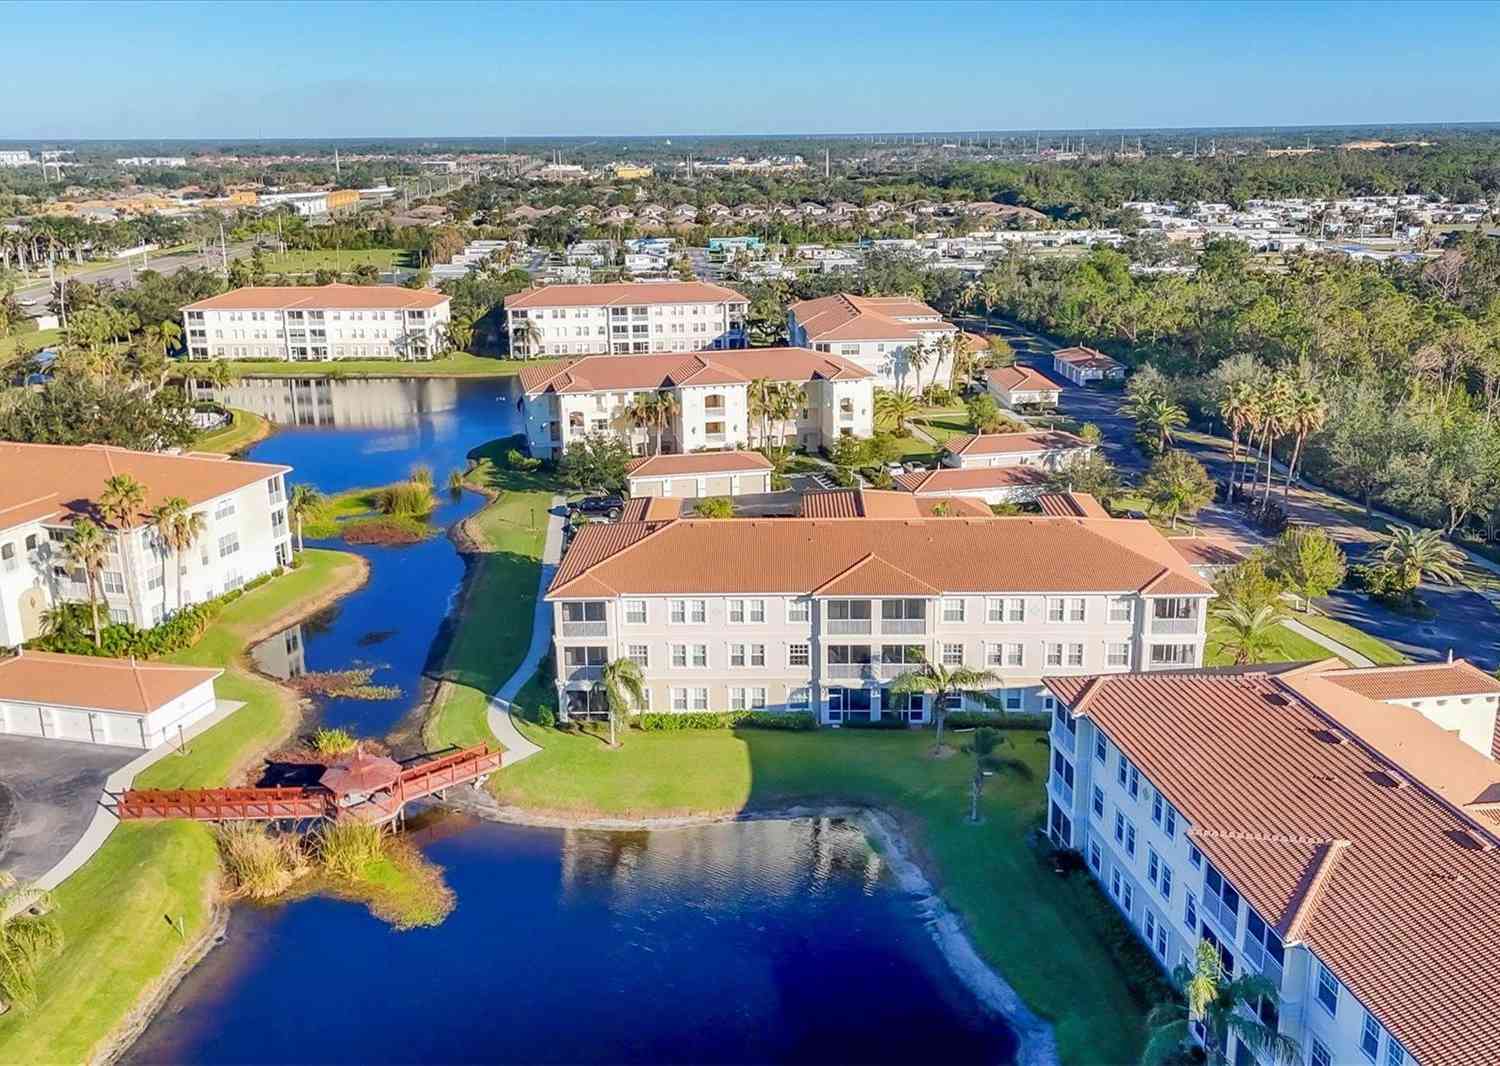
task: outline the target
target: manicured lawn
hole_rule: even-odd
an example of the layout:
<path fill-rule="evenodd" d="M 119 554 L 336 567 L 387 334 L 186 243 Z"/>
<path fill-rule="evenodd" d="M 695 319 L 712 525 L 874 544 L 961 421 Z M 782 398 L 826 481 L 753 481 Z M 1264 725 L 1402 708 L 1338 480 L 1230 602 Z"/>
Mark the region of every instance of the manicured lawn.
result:
<path fill-rule="evenodd" d="M 484 720 L 489 695 L 499 688 L 525 657 L 529 644 L 549 508 L 554 491 L 546 469 L 528 473 L 504 467 L 504 452 L 514 444 L 512 437 L 476 448 L 470 458 L 490 457 L 491 464 L 471 471 L 472 483 L 498 495 L 468 522 L 468 528 L 480 549 L 470 560 L 464 604 L 450 641 L 440 675 L 445 682 L 430 712 L 424 736 L 431 747 L 495 742 Z"/>
<path fill-rule="evenodd" d="M 555 360 L 514 360 L 475 355 L 467 352 L 459 352 L 424 361 L 374 360 L 333 360 L 325 362 L 257 361 L 235 361 L 228 363 L 232 371 L 238 377 L 295 377 L 302 378 L 325 377 L 493 377 L 514 375 L 528 365 L 544 365 Z"/>
<path fill-rule="evenodd" d="M 269 273 L 299 273 L 312 272 L 322 269 L 347 272 L 363 264 L 372 264 L 385 271 L 397 266 L 412 267 L 416 265 L 412 253 L 401 249 L 368 249 L 364 250 L 289 250 L 285 253 L 267 252 L 261 255 Z"/>
<path fill-rule="evenodd" d="M 1340 642 L 1370 659 L 1378 665 L 1394 665 L 1408 662 L 1407 657 L 1390 645 L 1342 621 L 1324 615 L 1309 612 L 1296 614 L 1296 619 L 1309 627 Z"/>
<path fill-rule="evenodd" d="M 1275 662 L 1320 660 L 1329 658 L 1333 654 L 1329 650 L 1279 625 L 1275 632 L 1274 646 L 1268 657 L 1268 661 Z M 1233 665 L 1233 658 L 1225 653 L 1220 643 L 1224 624 L 1211 617 L 1208 623 L 1204 666 L 1224 666 Z"/>
<path fill-rule="evenodd" d="M 194 450 L 232 455 L 243 450 L 268 434 L 270 430 L 268 421 L 255 413 L 238 409 L 230 409 L 232 420 L 228 426 L 202 436 L 193 445 Z"/>
<path fill-rule="evenodd" d="M 211 829 L 200 823 L 129 823 L 118 827 L 92 859 L 57 889 L 58 916 L 67 939 L 63 954 L 41 971 L 38 1005 L 31 1014 L 0 1017 L 0 1062 L 78 1062 L 89 1060 L 149 986 L 163 978 L 186 942 L 171 925 L 179 920 L 189 942 L 208 924 L 218 865 Z M 290 730 L 296 711 L 294 697 L 277 685 L 251 674 L 241 663 L 247 637 L 296 611 L 300 605 L 355 577 L 359 561 L 345 553 L 308 550 L 299 568 L 229 604 L 195 647 L 169 658 L 176 663 L 227 668 L 216 689 L 221 698 L 245 701 L 245 706 L 189 743 L 185 754 L 168 756 L 140 774 L 138 787 L 194 787 L 226 783 Z"/>
<path fill-rule="evenodd" d="M 23 333 L 0 336 L 0 367 L 14 359 L 24 346 L 27 351 L 39 349 L 62 341 L 63 333 L 62 329 L 48 329 Z"/>
<path fill-rule="evenodd" d="M 1021 769 L 1002 770 L 987 781 L 979 826 L 967 822 L 967 789 L 973 763 L 962 753 L 938 761 L 929 757 L 932 733 L 843 730 L 791 733 L 757 730 L 627 734 L 621 749 L 611 750 L 595 736 L 526 727 L 522 728 L 545 750 L 493 777 L 492 786 L 501 801 L 552 810 L 625 816 L 779 808 L 800 803 L 852 803 L 876 805 L 898 816 L 943 897 L 961 916 L 979 951 L 1011 982 L 1034 1009 L 1054 1022 L 1063 1060 L 1077 1063 L 1134 1062 L 1142 1046 L 1145 1004 L 1133 1000 L 1120 965 L 1106 947 L 1107 905 L 1082 875 L 1062 881 L 1039 861 L 1027 838 L 1043 819 L 1046 734 L 1025 730 L 1007 731 L 1002 756 L 1018 761 Z"/>
<path fill-rule="evenodd" d="M 953 437 L 974 432 L 973 426 L 964 407 L 953 408 L 927 409 L 914 420 L 941 446 L 944 442 Z"/>

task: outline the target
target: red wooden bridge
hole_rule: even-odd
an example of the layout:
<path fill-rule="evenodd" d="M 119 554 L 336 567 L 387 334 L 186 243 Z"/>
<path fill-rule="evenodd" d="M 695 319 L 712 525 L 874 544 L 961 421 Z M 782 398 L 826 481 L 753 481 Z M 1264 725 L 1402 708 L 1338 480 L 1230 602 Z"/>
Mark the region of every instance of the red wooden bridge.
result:
<path fill-rule="evenodd" d="M 118 797 L 114 811 L 120 820 L 183 819 L 206 821 L 348 818 L 378 824 L 394 819 L 408 802 L 443 792 L 449 788 L 482 780 L 501 766 L 501 753 L 484 745 L 426 757 L 404 768 L 387 758 L 357 754 L 326 769 L 320 784 L 299 787 L 223 788 L 185 790 L 129 789 Z"/>

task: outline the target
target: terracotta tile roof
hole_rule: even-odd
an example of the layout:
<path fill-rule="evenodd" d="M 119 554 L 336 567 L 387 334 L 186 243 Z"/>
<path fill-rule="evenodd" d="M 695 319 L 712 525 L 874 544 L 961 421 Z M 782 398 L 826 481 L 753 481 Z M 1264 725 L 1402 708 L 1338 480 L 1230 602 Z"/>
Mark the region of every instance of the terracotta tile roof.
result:
<path fill-rule="evenodd" d="M 757 451 L 728 451 L 679 454 L 667 454 L 638 458 L 627 464 L 627 473 L 632 477 L 662 476 L 732 472 L 767 471 L 774 469 L 773 464 Z"/>
<path fill-rule="evenodd" d="M 1453 767 L 1475 752 L 1410 709 L 1373 703 L 1333 683 L 1334 672 L 1317 665 L 1275 674 L 1262 671 L 1200 671 L 1044 679 L 1045 685 L 1076 713 L 1093 719 L 1188 820 L 1193 841 L 1288 942 L 1304 942 L 1413 1057 L 1426 1064 L 1490 1062 L 1500 1044 L 1500 1012 L 1494 1011 L 1493 946 L 1500 941 L 1500 845 L 1485 810 L 1467 812 L 1445 796 L 1469 793 L 1468 771 Z M 1448 758 L 1422 763 L 1421 772 L 1442 777 L 1424 781 L 1411 766 L 1413 754 L 1442 747 Z M 1360 731 L 1378 719 L 1397 723 L 1374 737 Z M 1397 727 L 1410 735 L 1404 745 L 1394 742 Z M 1354 702 L 1371 705 L 1361 715 Z"/>
<path fill-rule="evenodd" d="M 733 302 L 748 303 L 748 297 L 730 288 L 703 282 L 656 282 L 592 284 L 557 284 L 531 289 L 505 297 L 504 304 L 505 309 L 595 306 Z"/>
<path fill-rule="evenodd" d="M 683 499 L 675 497 L 640 496 L 626 500 L 622 510 L 620 523 L 672 521 L 680 517 Z"/>
<path fill-rule="evenodd" d="M 960 497 L 918 497 L 906 492 L 861 488 L 808 493 L 802 495 L 800 518 L 849 518 L 853 517 L 892 518 L 934 517 L 934 508 L 945 505 L 950 515 L 968 517 L 993 517 L 993 512 L 979 499 Z"/>
<path fill-rule="evenodd" d="M 1059 430 L 986 434 L 962 434 L 950 438 L 943 444 L 943 450 L 956 455 L 991 455 L 1032 453 L 1076 449 L 1088 449 L 1093 447 L 1077 435 Z"/>
<path fill-rule="evenodd" d="M 1058 350 L 1053 353 L 1054 361 L 1067 363 L 1071 365 L 1106 369 L 1122 366 L 1118 361 L 1094 349 L 1082 346 L 1076 346 Z"/>
<path fill-rule="evenodd" d="M 942 320 L 938 312 L 926 304 L 908 297 L 867 297 L 839 294 L 795 303 L 789 309 L 808 336 L 809 341 L 818 342 L 869 340 L 906 340 L 925 332 L 956 332 L 957 328 Z M 937 319 L 929 322 L 904 322 L 901 317 Z"/>
<path fill-rule="evenodd" d="M 96 504 L 109 476 L 129 473 L 147 488 L 142 517 L 170 496 L 183 496 L 194 506 L 292 469 L 283 465 L 235 461 L 226 458 L 141 452 L 100 445 L 73 446 L 30 444 L 0 441 L 0 528 L 8 528 L 30 521 L 86 516 L 102 523 Z"/>
<path fill-rule="evenodd" d="M 0 701 L 41 704 L 145 715 L 221 674 L 223 670 L 184 667 L 87 656 L 25 651 L 18 656 L 0 660 Z"/>
<path fill-rule="evenodd" d="M 631 532 L 622 524 L 581 530 L 563 560 L 548 595 L 556 597 L 637 594 L 765 592 L 810 593 L 870 556 L 934 588 L 953 592 L 1058 591 L 1137 591 L 1162 579 L 1165 558 L 1180 569 L 1181 586 L 1203 596 L 1212 590 L 1192 575 L 1148 523 L 1108 520 L 1028 518 L 902 518 L 679 520 L 647 533 Z"/>
<path fill-rule="evenodd" d="M 984 467 L 964 469 L 945 467 L 899 475 L 893 480 L 905 491 L 927 495 L 1006 488 L 1044 486 L 1050 479 L 1046 471 L 1031 466 L 1011 466 L 1007 467 Z"/>
<path fill-rule="evenodd" d="M 596 391 L 663 389 L 688 385 L 745 383 L 761 377 L 779 381 L 854 380 L 873 377 L 867 370 L 837 356 L 801 348 L 766 348 L 649 355 L 608 355 L 588 356 L 521 369 L 520 386 L 528 396 L 544 393 L 586 393 Z"/>
<path fill-rule="evenodd" d="M 862 516 L 863 512 L 859 489 L 838 489 L 830 491 L 804 493 L 800 500 L 800 515 L 805 518 L 849 518 Z"/>
<path fill-rule="evenodd" d="M 1379 701 L 1489 694 L 1500 694 L 1500 680 L 1460 658 L 1449 663 L 1339 670 L 1325 675 L 1328 680 L 1357 694 Z"/>
<path fill-rule="evenodd" d="M 1094 496 L 1087 493 L 1074 492 L 1070 493 L 1045 493 L 1038 496 L 1036 501 L 1045 515 L 1060 517 L 1109 518 L 1109 514 Z"/>
<path fill-rule="evenodd" d="M 930 597 L 938 595 L 941 590 L 872 553 L 863 557 L 842 573 L 811 591 L 818 596 L 904 595 Z"/>
<path fill-rule="evenodd" d="M 1172 537 L 1168 538 L 1168 542 L 1191 566 L 1232 566 L 1244 560 L 1246 556 L 1230 541 L 1224 537 L 1198 535 L 1200 536 Z"/>
<path fill-rule="evenodd" d="M 1024 391 L 1061 390 L 1062 385 L 1040 371 L 1028 366 L 1017 364 L 987 371 L 989 386 L 1005 391 Z"/>
<path fill-rule="evenodd" d="M 432 309 L 447 303 L 450 297 L 439 292 L 407 289 L 402 286 L 329 284 L 322 286 L 254 286 L 237 289 L 186 305 L 183 310 L 375 309 Z"/>

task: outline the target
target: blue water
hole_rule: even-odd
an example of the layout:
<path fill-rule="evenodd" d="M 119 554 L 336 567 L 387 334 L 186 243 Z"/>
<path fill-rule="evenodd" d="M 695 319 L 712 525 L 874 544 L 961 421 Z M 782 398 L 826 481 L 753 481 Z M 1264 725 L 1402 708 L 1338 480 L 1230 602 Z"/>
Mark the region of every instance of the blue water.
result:
<path fill-rule="evenodd" d="M 921 1063 L 1010 1061 L 1015 1042 L 1005 1023 L 984 1012 L 958 984 L 931 940 L 919 903 L 900 891 L 856 828 L 837 821 L 759 822 L 659 832 L 612 833 L 518 828 L 435 811 L 414 818 L 411 837 L 444 871 L 458 908 L 437 928 L 398 933 L 354 904 L 318 897 L 270 907 L 235 906 L 225 942 L 193 970 L 127 1056 L 131 1063 Z M 251 457 L 288 463 L 324 491 L 390 482 L 419 462 L 432 466 L 440 485 L 472 446 L 517 430 L 503 383 L 407 383 L 375 390 L 337 382 L 306 399 L 291 385 L 247 386 L 229 401 L 292 423 L 253 449 Z M 356 549 L 372 563 L 369 583 L 318 616 L 258 646 L 255 657 L 263 669 L 343 669 L 361 660 L 381 666 L 373 681 L 402 686 L 403 697 L 387 701 L 326 701 L 313 717 L 381 737 L 414 709 L 464 567 L 451 542 L 445 537 L 408 547 Z M 451 523 L 482 502 L 473 495 L 445 503 L 436 520 Z"/>
<path fill-rule="evenodd" d="M 319 898 L 284 906 L 235 909 L 226 946 L 212 952 L 177 991 L 126 1059 L 135 1063 L 1002 1063 L 1014 1057 L 1014 1036 L 961 990 L 929 936 L 917 903 L 898 889 L 857 828 L 829 819 L 729 824 L 649 833 L 614 833 L 518 828 L 447 815 L 414 835 L 429 858 L 446 867 L 458 908 L 437 928 L 396 934 L 358 906 Z"/>

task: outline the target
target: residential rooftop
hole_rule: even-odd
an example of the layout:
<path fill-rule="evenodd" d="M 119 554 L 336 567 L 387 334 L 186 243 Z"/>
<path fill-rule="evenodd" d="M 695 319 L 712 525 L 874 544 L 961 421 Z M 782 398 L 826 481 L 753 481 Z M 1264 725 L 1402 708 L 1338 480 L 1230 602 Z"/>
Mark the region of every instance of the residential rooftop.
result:
<path fill-rule="evenodd" d="M 24 651 L 13 657 L 0 659 L 0 702 L 38 704 L 143 715 L 154 711 L 199 686 L 220 676 L 223 670 L 185 667 L 90 656 Z"/>
<path fill-rule="evenodd" d="M 1045 486 L 1051 477 L 1047 471 L 1033 466 L 992 466 L 964 468 L 940 467 L 934 469 L 905 473 L 895 477 L 895 483 L 907 492 L 928 494 L 937 493 L 955 493 L 1016 488 L 1034 488 Z"/>
<path fill-rule="evenodd" d="M 795 303 L 789 309 L 806 332 L 809 341 L 820 342 L 909 339 L 925 332 L 955 332 L 957 328 L 941 319 L 941 315 L 927 304 L 909 297 L 870 297 L 839 294 Z M 908 322 L 902 318 L 928 318 L 936 321 Z"/>
<path fill-rule="evenodd" d="M 762 378 L 779 381 L 854 380 L 871 378 L 870 372 L 840 357 L 803 348 L 762 348 L 648 355 L 607 355 L 585 356 L 545 365 L 524 367 L 519 375 L 522 389 L 528 396 L 546 393 L 585 393 L 599 391 L 659 389 L 692 385 L 739 384 Z"/>
<path fill-rule="evenodd" d="M 983 434 L 967 434 L 955 435 L 943 443 L 943 450 L 959 456 L 971 456 L 1025 454 L 1092 447 L 1089 443 L 1074 434 L 1059 430 Z"/>
<path fill-rule="evenodd" d="M 436 308 L 448 302 L 450 298 L 443 293 L 385 285 L 354 285 L 336 283 L 322 286 L 253 286 L 240 288 L 186 305 L 182 310 L 268 310 L 331 309 L 338 310 L 385 309 L 422 310 Z"/>
<path fill-rule="evenodd" d="M 983 501 L 969 497 L 918 497 L 906 492 L 858 488 L 805 493 L 801 498 L 801 518 L 915 518 L 942 517 L 944 511 L 955 516 L 993 518 L 993 513 Z"/>
<path fill-rule="evenodd" d="M 735 290 L 719 285 L 703 282 L 660 281 L 656 282 L 590 284 L 556 284 L 531 289 L 505 297 L 504 306 L 506 310 L 538 308 L 733 302 L 748 303 L 748 298 Z"/>
<path fill-rule="evenodd" d="M 1006 391 L 1026 391 L 1061 390 L 1062 385 L 1044 373 L 1032 367 L 1019 364 L 989 370 L 985 374 L 990 385 Z"/>
<path fill-rule="evenodd" d="M 724 451 L 677 454 L 665 454 L 636 458 L 627 464 L 626 471 L 632 477 L 643 477 L 768 471 L 773 469 L 773 464 L 757 451 Z"/>

